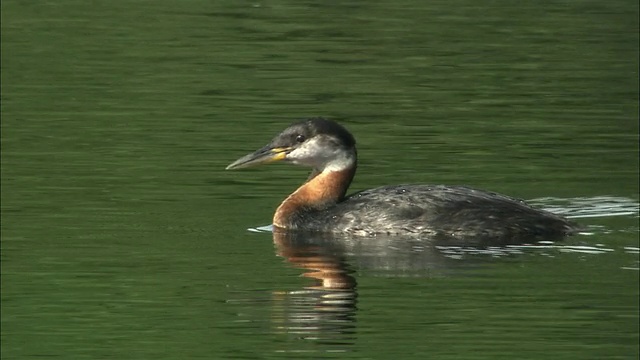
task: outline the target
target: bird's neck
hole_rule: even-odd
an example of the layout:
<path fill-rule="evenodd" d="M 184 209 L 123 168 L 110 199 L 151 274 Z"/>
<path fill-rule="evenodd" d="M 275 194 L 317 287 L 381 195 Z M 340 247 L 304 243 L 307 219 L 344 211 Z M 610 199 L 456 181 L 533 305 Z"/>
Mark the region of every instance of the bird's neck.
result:
<path fill-rule="evenodd" d="M 329 207 L 339 202 L 343 199 L 356 171 L 356 165 L 354 162 L 353 166 L 340 170 L 326 170 L 321 172 L 314 170 L 307 181 L 283 201 L 277 209 L 274 215 L 273 223 L 276 227 L 288 229 L 292 229 L 297 227 L 294 220 L 298 214 L 310 211 L 320 211 Z"/>

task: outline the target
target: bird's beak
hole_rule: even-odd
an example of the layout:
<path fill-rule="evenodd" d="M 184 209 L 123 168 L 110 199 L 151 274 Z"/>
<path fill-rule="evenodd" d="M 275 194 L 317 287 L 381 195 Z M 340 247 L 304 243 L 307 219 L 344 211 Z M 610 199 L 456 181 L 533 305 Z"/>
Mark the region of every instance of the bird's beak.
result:
<path fill-rule="evenodd" d="M 294 148 L 290 147 L 273 147 L 268 145 L 252 153 L 240 158 L 226 167 L 226 170 L 245 168 L 258 165 L 282 160 L 286 159 L 287 154 Z"/>

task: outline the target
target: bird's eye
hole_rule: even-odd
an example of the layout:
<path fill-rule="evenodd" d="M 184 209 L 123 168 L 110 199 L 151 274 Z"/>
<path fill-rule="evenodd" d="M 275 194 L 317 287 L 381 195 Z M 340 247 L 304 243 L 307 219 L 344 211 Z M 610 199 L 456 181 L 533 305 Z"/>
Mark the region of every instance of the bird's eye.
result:
<path fill-rule="evenodd" d="M 305 141 L 306 139 L 304 135 L 297 135 L 296 138 L 296 142 L 301 143 Z"/>

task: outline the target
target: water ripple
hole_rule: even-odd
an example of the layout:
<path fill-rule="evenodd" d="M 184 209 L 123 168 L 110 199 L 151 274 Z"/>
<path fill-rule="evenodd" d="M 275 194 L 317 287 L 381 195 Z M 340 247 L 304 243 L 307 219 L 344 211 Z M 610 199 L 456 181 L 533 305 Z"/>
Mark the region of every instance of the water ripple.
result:
<path fill-rule="evenodd" d="M 607 196 L 596 196 L 594 197 L 560 198 L 548 197 L 537 198 L 529 201 L 530 204 L 541 207 L 551 212 L 570 218 L 611 217 L 612 216 L 627 216 L 632 215 L 639 216 L 640 208 L 640 204 L 635 200 L 623 197 Z"/>

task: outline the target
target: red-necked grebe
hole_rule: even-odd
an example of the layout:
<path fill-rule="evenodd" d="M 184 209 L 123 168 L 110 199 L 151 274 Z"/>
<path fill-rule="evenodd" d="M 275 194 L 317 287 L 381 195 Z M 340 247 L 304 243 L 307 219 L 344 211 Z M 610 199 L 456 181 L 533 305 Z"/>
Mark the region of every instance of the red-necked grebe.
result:
<path fill-rule="evenodd" d="M 356 172 L 357 156 L 354 138 L 350 132 L 335 122 L 321 118 L 312 118 L 291 125 L 278 135 L 266 146 L 233 162 L 226 169 L 237 169 L 280 160 L 313 168 L 308 180 L 281 203 L 274 214 L 273 225 L 278 228 L 289 230 L 303 230 L 360 235 L 373 235 L 377 234 L 400 235 L 418 234 L 457 237 L 511 238 L 545 240 L 559 239 L 575 231 L 576 227 L 564 218 L 542 210 L 532 208 L 521 200 L 494 193 L 461 186 L 427 185 L 390 185 L 362 191 L 345 197 L 346 192 Z"/>

